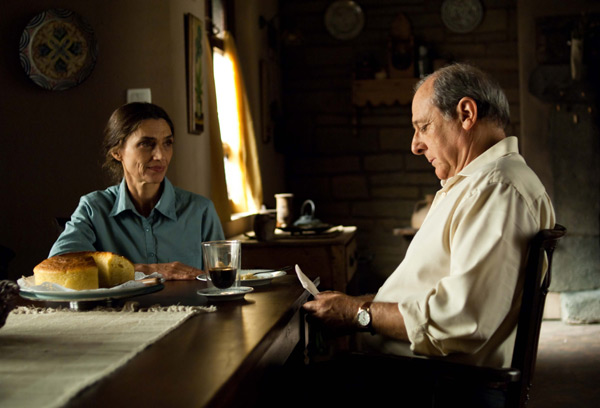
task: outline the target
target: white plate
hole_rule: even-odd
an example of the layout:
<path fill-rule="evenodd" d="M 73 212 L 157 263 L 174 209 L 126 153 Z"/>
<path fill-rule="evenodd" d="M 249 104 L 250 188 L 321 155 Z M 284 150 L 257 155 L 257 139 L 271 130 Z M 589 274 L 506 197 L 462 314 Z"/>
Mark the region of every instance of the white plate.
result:
<path fill-rule="evenodd" d="M 197 294 L 208 298 L 212 300 L 218 301 L 225 300 L 236 300 L 244 298 L 245 294 L 252 292 L 254 289 L 251 287 L 240 286 L 242 287 L 232 287 L 227 289 L 209 288 L 202 289 L 197 291 Z"/>
<path fill-rule="evenodd" d="M 282 271 L 272 271 L 272 269 L 244 269 L 240 271 L 240 282 L 244 285 L 253 287 L 266 285 L 270 283 L 272 279 L 286 275 L 286 272 Z M 254 274 L 255 279 L 242 279 L 243 275 Z M 201 275 L 197 275 L 197 279 L 201 281 L 206 281 L 206 275 L 205 274 Z"/>
<path fill-rule="evenodd" d="M 127 287 L 120 288 L 106 289 L 83 290 L 77 291 L 53 291 L 31 290 L 20 286 L 20 295 L 26 299 L 35 300 L 43 300 L 47 301 L 64 302 L 92 301 L 122 298 L 136 296 L 151 293 L 161 290 L 165 287 L 161 282 L 155 285 Z"/>

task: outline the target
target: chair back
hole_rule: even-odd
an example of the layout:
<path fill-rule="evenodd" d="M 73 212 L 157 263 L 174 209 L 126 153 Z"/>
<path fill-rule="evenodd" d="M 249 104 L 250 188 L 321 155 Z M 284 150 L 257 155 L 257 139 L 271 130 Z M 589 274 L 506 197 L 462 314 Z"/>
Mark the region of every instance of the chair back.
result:
<path fill-rule="evenodd" d="M 15 256 L 15 252 L 11 249 L 0 244 L 0 280 L 8 279 L 8 266 L 10 262 Z"/>
<path fill-rule="evenodd" d="M 531 241 L 525 272 L 522 300 L 511 367 L 521 370 L 521 378 L 514 393 L 509 393 L 509 398 L 513 400 L 509 405 L 523 407 L 527 404 L 536 362 L 537 352 L 545 301 L 551 279 L 552 256 L 559 239 L 566 235 L 566 228 L 556 223 L 554 229 L 541 230 Z M 547 260 L 547 268 L 544 267 Z"/>

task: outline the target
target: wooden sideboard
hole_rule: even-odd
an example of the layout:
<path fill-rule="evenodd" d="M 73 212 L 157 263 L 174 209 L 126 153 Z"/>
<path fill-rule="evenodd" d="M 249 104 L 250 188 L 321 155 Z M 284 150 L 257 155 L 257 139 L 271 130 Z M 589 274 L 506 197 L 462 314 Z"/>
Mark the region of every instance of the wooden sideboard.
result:
<path fill-rule="evenodd" d="M 278 234 L 272 241 L 259 241 L 243 234 L 232 238 L 242 240 L 242 268 L 246 269 L 259 268 L 280 268 L 285 266 L 298 264 L 306 275 L 311 279 L 320 278 L 319 290 L 335 290 L 345 292 L 353 292 L 348 286 L 357 269 L 357 259 L 356 226 L 340 226 L 322 234 L 308 235 L 284 235 Z M 290 274 L 296 274 L 292 270 Z"/>

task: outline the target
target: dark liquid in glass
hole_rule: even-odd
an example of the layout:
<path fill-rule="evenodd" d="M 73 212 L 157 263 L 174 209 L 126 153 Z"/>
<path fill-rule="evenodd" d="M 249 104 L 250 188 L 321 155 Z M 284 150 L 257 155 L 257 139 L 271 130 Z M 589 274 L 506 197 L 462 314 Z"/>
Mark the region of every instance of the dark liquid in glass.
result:
<path fill-rule="evenodd" d="M 232 286 L 235 281 L 237 270 L 236 268 L 228 267 L 217 267 L 215 268 L 209 268 L 209 272 L 211 280 L 215 287 L 223 289 Z"/>

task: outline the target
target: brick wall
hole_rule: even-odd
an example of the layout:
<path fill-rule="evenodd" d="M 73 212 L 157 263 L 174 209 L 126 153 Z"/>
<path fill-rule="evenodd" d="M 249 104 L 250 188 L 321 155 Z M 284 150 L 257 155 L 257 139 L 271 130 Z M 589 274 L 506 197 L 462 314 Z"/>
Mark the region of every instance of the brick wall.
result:
<path fill-rule="evenodd" d="M 438 189 L 439 183 L 431 167 L 424 158 L 412 155 L 410 148 L 412 133 L 410 106 L 398 104 L 357 108 L 352 103 L 353 79 L 362 60 L 385 67 L 387 58 L 387 44 L 391 26 L 398 13 L 405 13 L 411 24 L 415 45 L 425 45 L 440 64 L 446 61 L 468 61 L 493 74 L 505 89 L 511 105 L 512 123 L 511 133 L 518 136 L 519 130 L 517 33 L 516 0 L 483 0 L 484 17 L 480 25 L 470 34 L 454 34 L 443 25 L 440 14 L 442 1 L 408 0 L 357 0 L 366 15 L 364 29 L 358 37 L 345 41 L 334 39 L 324 27 L 324 14 L 331 1 L 282 0 L 280 4 L 281 59 L 282 67 L 282 103 L 284 115 L 284 129 L 277 137 L 276 144 L 286 157 L 286 180 L 289 190 L 295 193 L 297 206 L 308 197 L 316 203 L 316 216 L 327 223 L 357 225 L 359 247 L 364 291 L 374 290 L 402 259 L 408 243 L 404 238 L 393 234 L 393 228 L 408 226 L 415 202 Z"/>

